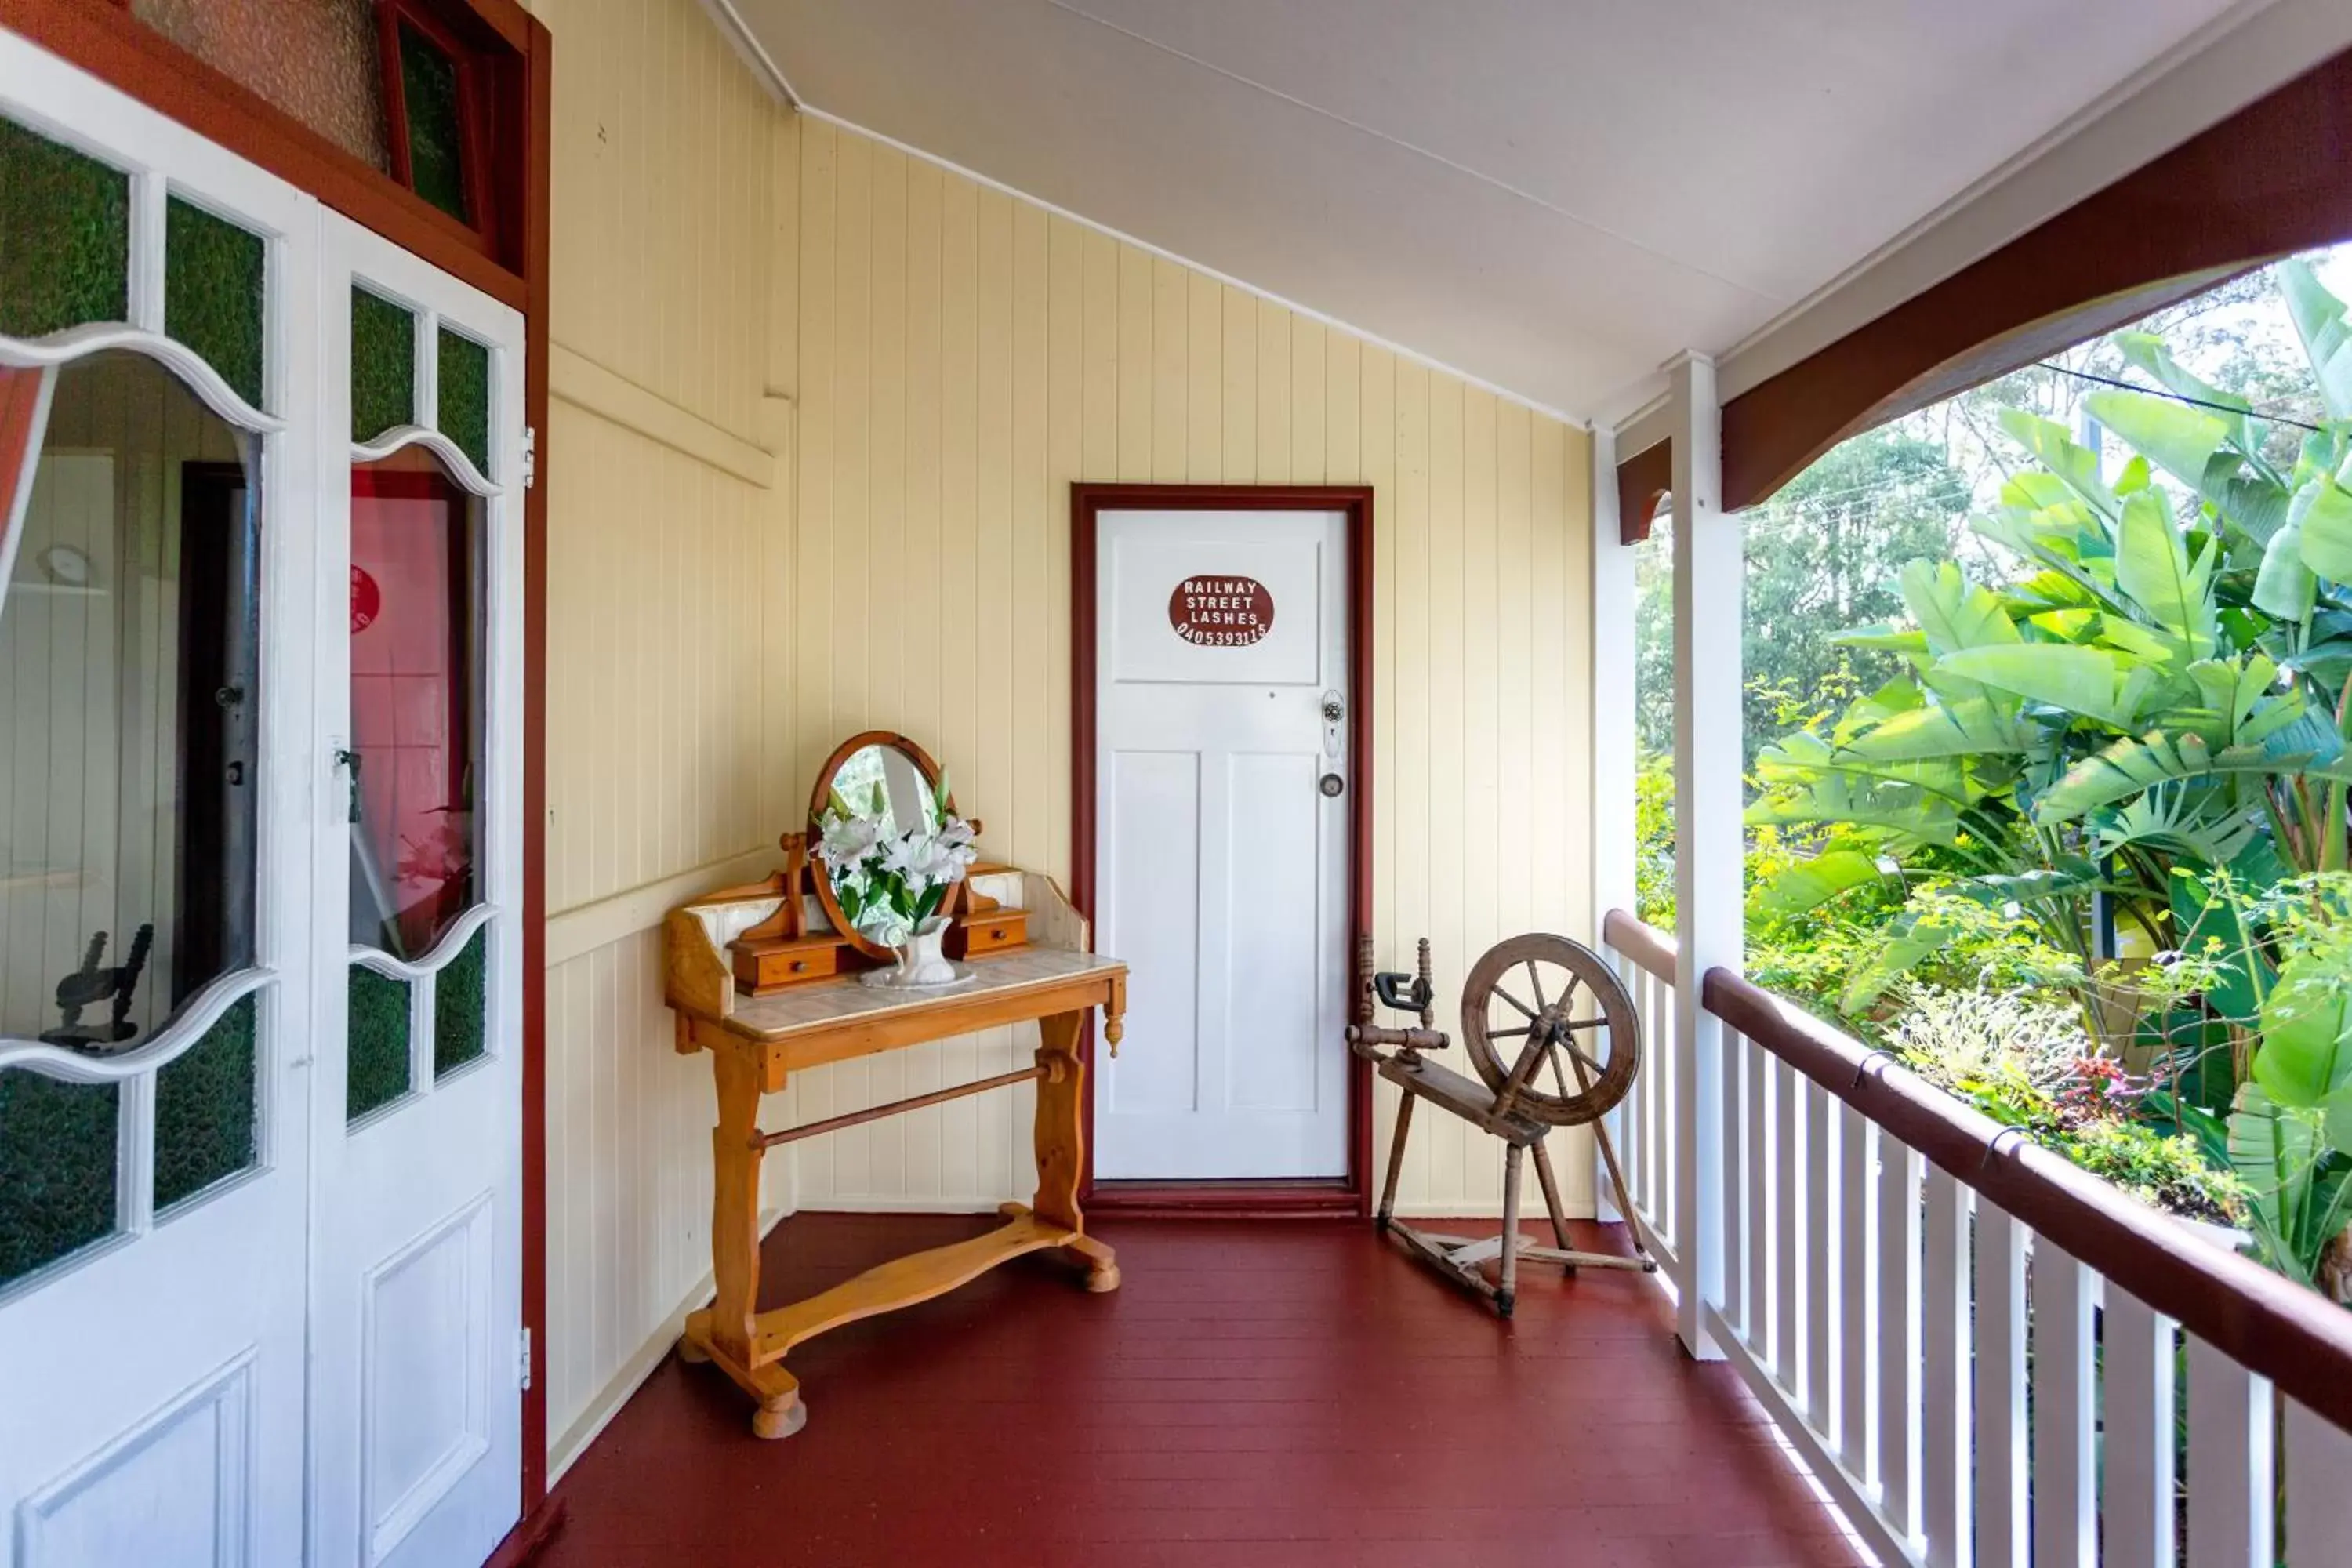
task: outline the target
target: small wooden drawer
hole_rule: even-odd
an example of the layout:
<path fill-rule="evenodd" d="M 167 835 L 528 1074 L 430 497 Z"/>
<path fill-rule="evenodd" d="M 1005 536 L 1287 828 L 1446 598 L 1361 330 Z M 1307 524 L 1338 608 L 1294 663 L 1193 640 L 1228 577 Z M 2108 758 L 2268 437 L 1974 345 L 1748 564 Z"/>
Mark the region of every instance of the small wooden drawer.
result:
<path fill-rule="evenodd" d="M 831 976 L 840 971 L 842 944 L 835 937 L 819 939 L 739 941 L 730 944 L 734 977 L 740 993 L 753 996 L 766 995 L 789 986 Z"/>
<path fill-rule="evenodd" d="M 1003 907 L 960 916 L 955 935 L 961 946 L 959 955 L 967 957 L 1024 945 L 1027 940 L 1027 910 Z"/>

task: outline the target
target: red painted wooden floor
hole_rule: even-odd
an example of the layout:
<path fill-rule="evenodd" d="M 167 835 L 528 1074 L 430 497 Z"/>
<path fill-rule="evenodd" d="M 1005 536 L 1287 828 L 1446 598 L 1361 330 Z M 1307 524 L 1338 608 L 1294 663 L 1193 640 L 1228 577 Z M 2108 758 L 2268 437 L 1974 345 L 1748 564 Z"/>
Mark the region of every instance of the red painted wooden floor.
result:
<path fill-rule="evenodd" d="M 811 1410 L 803 1433 L 774 1444 L 750 1436 L 748 1404 L 715 1368 L 667 1362 L 562 1482 L 569 1522 L 539 1561 L 546 1568 L 778 1568 L 929 1567 L 1230 1568 L 1234 1564 L 1574 1565 L 1578 1568 L 1812 1568 L 1865 1563 L 1792 1470 L 1733 1373 L 1685 1359 L 1653 1285 L 1624 1272 L 1523 1269 L 1517 1321 L 1506 1325 L 1357 1222 L 1108 1222 L 1098 1228 L 1119 1249 L 1124 1288 L 1092 1297 L 1045 1258 L 1020 1260 L 924 1306 L 851 1325 L 803 1345 L 790 1358 Z M 803 1296 L 897 1253 L 978 1233 L 992 1217 L 806 1215 L 780 1226 L 765 1247 L 770 1300 Z"/>

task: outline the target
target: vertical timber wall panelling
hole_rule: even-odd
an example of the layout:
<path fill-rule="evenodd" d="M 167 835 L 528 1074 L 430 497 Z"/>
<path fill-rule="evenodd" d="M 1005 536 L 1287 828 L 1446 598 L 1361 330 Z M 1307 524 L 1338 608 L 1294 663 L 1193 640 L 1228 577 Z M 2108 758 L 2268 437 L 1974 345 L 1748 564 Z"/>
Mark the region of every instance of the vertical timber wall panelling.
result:
<path fill-rule="evenodd" d="M 1575 753 L 1588 727 L 1589 437 L 1581 432 L 1192 269 L 845 130 L 804 121 L 782 140 L 776 199 L 799 206 L 790 347 L 797 401 L 795 625 L 786 632 L 796 672 L 787 770 L 804 782 L 841 737 L 875 726 L 918 736 L 942 758 L 963 810 L 984 819 L 987 855 L 1066 878 L 1070 845 L 1069 485 L 1074 479 L 1370 484 L 1375 487 L 1376 903 L 1382 963 L 1406 968 L 1415 936 L 1433 939 L 1448 1017 L 1460 974 L 1494 941 L 1536 928 L 1590 939 L 1586 774 Z M 1034 1098 L 1024 1085 L 798 1145 L 796 1197 L 803 1207 L 938 1209 L 1028 1196 L 1034 1179 L 1025 1131 Z M 802 1078 L 800 1111 L 821 1117 L 1024 1064 L 1034 1031 L 1003 1031 L 838 1065 Z M 1423 1215 L 1497 1212 L 1502 1157 L 1494 1142 L 1439 1118 L 1412 1143 L 1402 1203 Z M 1563 1149 L 1571 1204 L 1589 1213 L 1589 1159 Z M 1384 1154 L 1394 1099 L 1381 1086 L 1375 1150 Z"/>
<path fill-rule="evenodd" d="M 797 214 L 778 211 L 776 162 L 788 116 L 772 106 L 693 0 L 538 0 L 533 8 L 556 38 L 549 462 L 548 910 L 548 1359 L 550 1451 L 562 1467 L 669 1345 L 675 1317 L 708 1289 L 711 1088 L 707 1060 L 676 1056 L 662 1000 L 657 908 L 614 916 L 615 900 L 652 886 L 742 879 L 733 862 L 773 846 L 779 804 L 766 795 L 789 678 L 761 652 L 789 557 L 790 497 L 781 457 L 769 484 L 756 483 L 764 452 L 779 449 L 772 344 L 777 248 Z M 773 1205 L 783 1200 L 790 1163 L 774 1161 Z"/>

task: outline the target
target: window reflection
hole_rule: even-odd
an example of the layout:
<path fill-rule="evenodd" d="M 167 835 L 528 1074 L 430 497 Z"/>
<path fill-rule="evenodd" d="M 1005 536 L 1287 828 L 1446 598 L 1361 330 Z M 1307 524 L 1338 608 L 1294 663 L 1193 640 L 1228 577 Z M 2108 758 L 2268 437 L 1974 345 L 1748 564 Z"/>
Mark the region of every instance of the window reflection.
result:
<path fill-rule="evenodd" d="M 480 759 L 482 740 L 481 634 L 484 536 L 481 504 L 419 448 L 353 469 L 352 528 L 352 721 L 359 765 L 351 882 L 351 939 L 404 959 L 422 959 L 478 896 Z"/>
<path fill-rule="evenodd" d="M 0 467 L 0 498 L 20 500 L 0 605 L 0 1035 L 100 1052 L 131 1047 L 158 1033 L 206 982 L 253 963 L 258 561 L 251 441 L 209 411 L 166 370 L 137 354 L 109 352 L 58 370 L 45 431 L 31 432 L 26 373 L 0 374 L 0 463 L 6 458 L 11 409 L 40 447 L 26 494 L 9 498 L 16 471 Z"/>

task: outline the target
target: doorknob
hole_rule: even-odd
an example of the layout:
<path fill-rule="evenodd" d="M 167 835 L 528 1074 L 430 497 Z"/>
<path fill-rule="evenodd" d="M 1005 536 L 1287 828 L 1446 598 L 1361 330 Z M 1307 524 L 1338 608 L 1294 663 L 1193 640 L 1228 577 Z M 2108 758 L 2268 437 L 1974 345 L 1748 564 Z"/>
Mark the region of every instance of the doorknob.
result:
<path fill-rule="evenodd" d="M 1342 724 L 1346 716 L 1346 704 L 1342 695 L 1334 689 L 1324 693 L 1320 706 L 1320 714 L 1324 729 L 1324 746 L 1327 756 L 1336 760 L 1342 755 Z M 1336 790 L 1327 788 L 1325 794 L 1337 794 Z"/>

